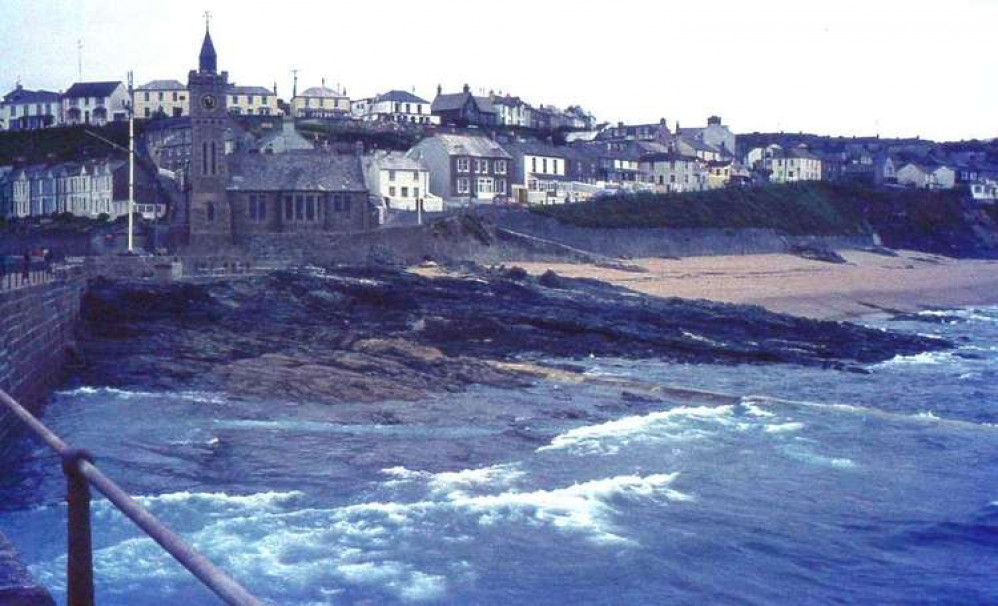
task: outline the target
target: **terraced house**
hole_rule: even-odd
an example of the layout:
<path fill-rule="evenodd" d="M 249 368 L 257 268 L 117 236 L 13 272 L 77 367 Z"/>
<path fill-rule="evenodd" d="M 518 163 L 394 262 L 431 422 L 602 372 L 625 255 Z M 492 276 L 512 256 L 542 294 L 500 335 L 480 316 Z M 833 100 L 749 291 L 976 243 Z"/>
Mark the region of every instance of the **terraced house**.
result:
<path fill-rule="evenodd" d="M 477 203 L 492 203 L 497 199 L 506 198 L 510 193 L 513 157 L 494 140 L 482 136 L 439 134 L 424 139 L 409 151 L 410 157 L 417 157 L 425 163 L 430 172 L 430 191 L 443 199 L 446 205 L 454 207 Z"/>

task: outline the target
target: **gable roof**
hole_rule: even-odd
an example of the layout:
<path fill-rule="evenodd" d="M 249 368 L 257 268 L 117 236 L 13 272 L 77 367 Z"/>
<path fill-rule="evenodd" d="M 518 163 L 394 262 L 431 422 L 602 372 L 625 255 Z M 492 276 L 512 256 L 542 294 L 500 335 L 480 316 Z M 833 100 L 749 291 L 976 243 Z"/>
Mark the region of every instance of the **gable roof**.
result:
<path fill-rule="evenodd" d="M 569 158 L 573 157 L 572 150 L 565 146 L 558 146 L 538 141 L 519 141 L 508 143 L 503 143 L 502 147 L 508 152 L 516 156 L 527 155 L 543 156 L 557 158 Z"/>
<path fill-rule="evenodd" d="M 83 82 L 75 83 L 64 93 L 64 97 L 71 98 L 94 97 L 108 97 L 119 87 L 123 86 L 122 81 L 105 81 L 103 82 Z"/>
<path fill-rule="evenodd" d="M 229 94 L 246 94 L 270 96 L 274 95 L 273 91 L 265 87 L 257 86 L 243 86 L 231 85 L 226 89 Z"/>
<path fill-rule="evenodd" d="M 60 94 L 55 92 L 41 90 L 33 91 L 23 88 L 19 86 L 3 97 L 3 104 L 38 103 L 45 103 L 58 102 L 60 99 Z"/>
<path fill-rule="evenodd" d="M 134 89 L 140 91 L 158 91 L 163 90 L 168 91 L 181 90 L 185 90 L 186 88 L 183 84 L 176 80 L 168 79 L 163 80 L 153 80 Z"/>
<path fill-rule="evenodd" d="M 334 98 L 341 98 L 346 96 L 341 94 L 340 94 L 335 90 L 319 86 L 321 87 L 310 87 L 298 95 L 298 97 Z"/>
<path fill-rule="evenodd" d="M 231 174 L 228 191 L 299 191 L 358 192 L 367 190 L 359 158 L 352 154 L 341 154 L 320 150 L 296 150 L 281 154 L 234 154 L 227 157 Z"/>
<path fill-rule="evenodd" d="M 484 113 L 494 113 L 495 111 L 491 101 L 487 98 L 483 97 L 477 97 L 468 92 L 448 94 L 438 94 L 432 103 L 431 108 L 431 112 L 449 111 L 456 111 L 462 109 L 470 99 L 474 102 L 479 110 Z"/>
<path fill-rule="evenodd" d="M 436 141 L 443 145 L 449 155 L 455 155 L 493 158 L 497 157 L 509 159 L 513 157 L 497 143 L 491 139 L 481 136 L 446 134 L 439 134 L 424 141 Z"/>
<path fill-rule="evenodd" d="M 376 97 L 375 102 L 399 102 L 420 103 L 424 104 L 429 102 L 407 91 L 399 90 L 393 90 Z"/>

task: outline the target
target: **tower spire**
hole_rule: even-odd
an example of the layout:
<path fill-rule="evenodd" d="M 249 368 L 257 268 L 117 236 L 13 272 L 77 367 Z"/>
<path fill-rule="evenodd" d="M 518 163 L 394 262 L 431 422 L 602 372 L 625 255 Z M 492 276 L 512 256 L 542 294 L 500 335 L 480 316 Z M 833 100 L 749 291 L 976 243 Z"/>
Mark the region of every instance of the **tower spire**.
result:
<path fill-rule="evenodd" d="M 207 10 L 204 14 L 206 31 L 199 58 L 199 71 L 205 73 L 217 73 L 217 56 L 210 34 L 210 26 L 211 14 Z"/>

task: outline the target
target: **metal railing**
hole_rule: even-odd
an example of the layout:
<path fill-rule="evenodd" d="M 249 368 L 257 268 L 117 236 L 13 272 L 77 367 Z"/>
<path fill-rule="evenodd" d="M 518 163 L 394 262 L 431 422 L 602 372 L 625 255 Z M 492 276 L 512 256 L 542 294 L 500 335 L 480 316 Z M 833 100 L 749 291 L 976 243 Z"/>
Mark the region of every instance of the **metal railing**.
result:
<path fill-rule="evenodd" d="M 0 259 L 0 291 L 9 291 L 50 282 L 54 279 L 54 268 L 51 264 L 45 263 L 32 262 L 26 266 L 22 263 L 14 264 L 9 264 Z"/>
<path fill-rule="evenodd" d="M 233 579 L 192 548 L 98 469 L 91 454 L 84 450 L 72 448 L 5 392 L 0 389 L 0 403 L 26 424 L 30 429 L 61 457 L 63 472 L 67 479 L 68 529 L 67 580 L 67 606 L 91 606 L 95 603 L 94 590 L 90 505 L 90 486 L 96 487 L 112 504 L 204 584 L 209 589 L 228 604 L 262 606 L 262 602 L 255 598 Z"/>

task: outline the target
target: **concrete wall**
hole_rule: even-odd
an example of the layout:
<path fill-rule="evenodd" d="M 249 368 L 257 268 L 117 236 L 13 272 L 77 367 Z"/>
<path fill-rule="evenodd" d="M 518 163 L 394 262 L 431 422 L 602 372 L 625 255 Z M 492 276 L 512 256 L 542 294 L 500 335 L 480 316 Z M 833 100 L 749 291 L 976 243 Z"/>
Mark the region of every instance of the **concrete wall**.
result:
<path fill-rule="evenodd" d="M 609 256 L 637 258 L 644 257 L 682 257 L 739 254 L 785 253 L 791 246 L 805 244 L 837 249 L 861 248 L 874 245 L 872 236 L 792 236 L 768 229 L 672 229 L 668 228 L 628 229 L 605 229 L 585 228 L 562 224 L 555 220 L 525 212 L 504 212 L 491 214 L 488 218 L 501 227 L 576 248 Z"/>

